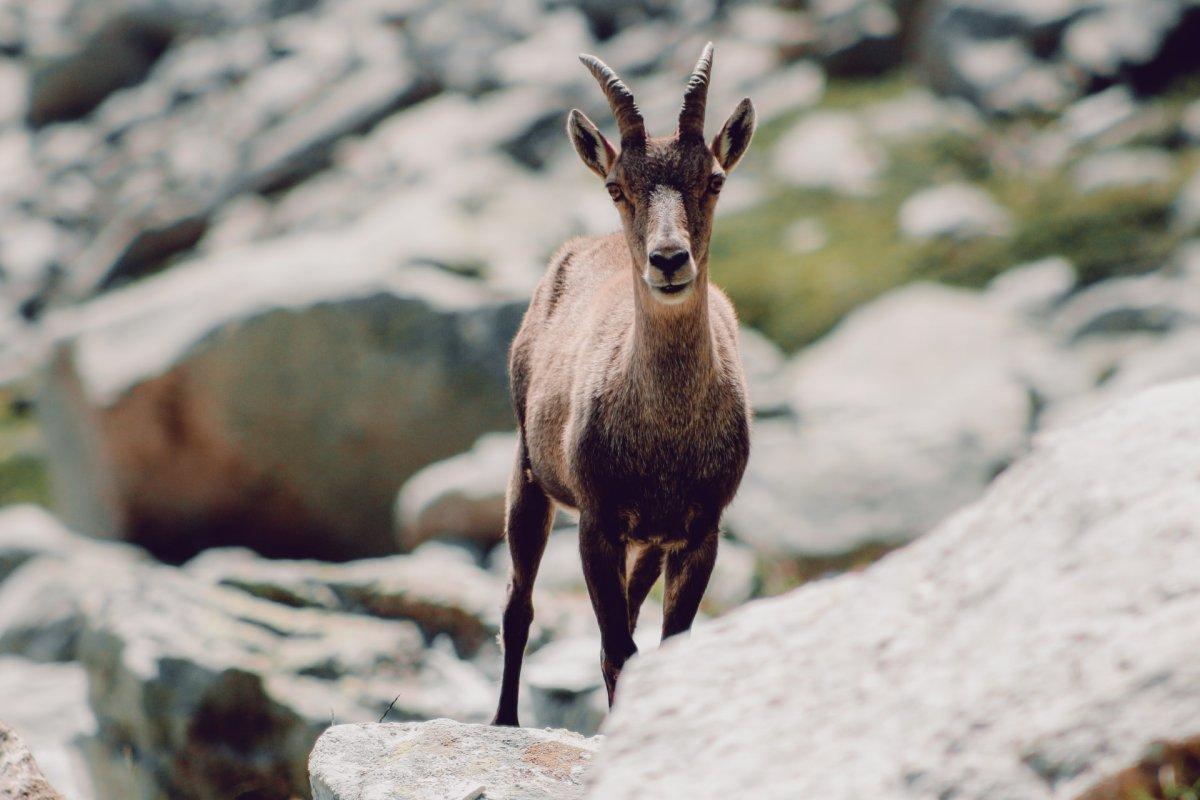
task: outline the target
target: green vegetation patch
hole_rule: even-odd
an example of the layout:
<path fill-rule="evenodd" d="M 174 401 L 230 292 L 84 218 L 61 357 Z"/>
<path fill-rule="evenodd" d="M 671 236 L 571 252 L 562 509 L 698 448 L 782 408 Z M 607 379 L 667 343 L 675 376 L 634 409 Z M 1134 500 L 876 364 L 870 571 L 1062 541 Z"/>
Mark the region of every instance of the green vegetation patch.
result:
<path fill-rule="evenodd" d="M 0 390 L 0 506 L 17 503 L 34 503 L 49 505 L 50 493 L 42 451 L 40 431 L 28 405 L 19 400 L 11 391 Z"/>
<path fill-rule="evenodd" d="M 799 112 L 771 123 L 756 140 L 744 168 L 767 186 L 767 198 L 755 208 L 719 218 L 712 245 L 713 279 L 730 293 L 743 319 L 791 351 L 824 334 L 853 308 L 897 286 L 922 278 L 977 288 L 1011 266 L 1055 254 L 1074 262 L 1083 285 L 1114 276 L 1143 273 L 1161 266 L 1182 238 L 1170 225 L 1171 208 L 1178 189 L 1194 158 L 1189 153 L 1180 159 L 1179 179 L 1174 184 L 1118 187 L 1081 195 L 1071 186 L 1070 164 L 1051 170 L 1023 168 L 1013 149 L 1027 143 L 1036 127 L 1028 120 L 997 124 L 978 136 L 946 132 L 888 147 L 889 164 L 877 195 L 859 199 L 785 185 L 772 177 L 773 148 L 784 131 L 799 118 Z M 905 199 L 924 188 L 959 180 L 985 189 L 1014 219 L 1010 236 L 915 242 L 900 237 L 898 212 Z M 912 84 L 906 77 L 893 75 L 878 81 L 834 82 L 821 106 L 852 110 L 901 93 Z M 824 245 L 799 253 L 788 240 L 799 222 L 824 234 Z"/>

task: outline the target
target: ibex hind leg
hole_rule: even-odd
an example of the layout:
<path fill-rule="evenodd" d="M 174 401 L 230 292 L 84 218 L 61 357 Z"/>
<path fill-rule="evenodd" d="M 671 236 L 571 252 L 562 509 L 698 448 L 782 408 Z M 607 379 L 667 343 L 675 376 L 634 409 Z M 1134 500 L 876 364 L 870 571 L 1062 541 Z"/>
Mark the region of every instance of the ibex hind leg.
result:
<path fill-rule="evenodd" d="M 668 553 L 665 560 L 666 573 L 662 635 L 663 640 L 689 630 L 697 613 L 712 572 L 716 557 L 719 535 L 717 531 L 713 531 L 694 546 Z"/>
<path fill-rule="evenodd" d="M 532 598 L 533 587 L 545 548 L 553 516 L 553 504 L 541 487 L 532 478 L 523 439 L 519 444 L 516 462 L 510 480 L 507 497 L 506 536 L 512 562 L 508 595 L 502 621 L 503 675 L 499 700 L 493 724 L 515 726 L 519 725 L 517 711 L 521 668 L 534 612 Z"/>
<path fill-rule="evenodd" d="M 625 583 L 625 547 L 617 541 L 611 531 L 605 531 L 596 514 L 585 510 L 580 515 L 580 547 L 584 576 L 600 630 L 601 642 L 601 667 L 608 694 L 609 705 L 612 705 L 618 677 L 627 659 L 637 652 L 629 627 L 630 616 Z"/>
<path fill-rule="evenodd" d="M 627 597 L 629 617 L 629 629 L 631 634 L 635 632 L 640 610 L 653 586 L 662 572 L 663 556 L 661 549 L 647 545 L 632 555 L 627 567 Z"/>

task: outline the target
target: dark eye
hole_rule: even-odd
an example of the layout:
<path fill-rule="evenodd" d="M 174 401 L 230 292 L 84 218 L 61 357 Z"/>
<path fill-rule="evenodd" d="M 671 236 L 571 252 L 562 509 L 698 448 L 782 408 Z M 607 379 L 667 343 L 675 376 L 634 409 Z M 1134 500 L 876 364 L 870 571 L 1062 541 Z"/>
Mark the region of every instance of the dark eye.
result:
<path fill-rule="evenodd" d="M 725 174 L 715 174 L 710 177 L 708 185 L 708 191 L 712 194 L 718 194 L 724 186 L 725 180 Z"/>
<path fill-rule="evenodd" d="M 617 183 L 610 182 L 606 184 L 606 188 L 614 202 L 621 202 L 624 198 L 621 188 Z"/>

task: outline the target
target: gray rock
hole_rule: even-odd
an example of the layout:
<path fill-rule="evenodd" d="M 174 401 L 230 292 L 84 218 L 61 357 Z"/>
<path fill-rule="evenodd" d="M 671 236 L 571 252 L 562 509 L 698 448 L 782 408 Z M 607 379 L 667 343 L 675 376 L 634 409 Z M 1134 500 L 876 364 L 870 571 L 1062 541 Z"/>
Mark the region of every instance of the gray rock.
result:
<path fill-rule="evenodd" d="M 0 723 L 0 775 L 3 779 L 3 788 L 6 796 L 23 800 L 63 800 L 63 796 L 56 791 L 47 780 L 27 747 L 14 730 L 4 723 Z"/>
<path fill-rule="evenodd" d="M 1174 216 L 1173 223 L 1177 229 L 1187 232 L 1194 232 L 1200 229 L 1200 173 L 1197 173 L 1187 180 L 1176 199 L 1174 207 Z"/>
<path fill-rule="evenodd" d="M 920 240 L 944 237 L 963 240 L 984 236 L 1002 236 L 1011 231 L 1012 223 L 1009 213 L 995 202 L 985 190 L 963 183 L 949 183 L 923 190 L 906 199 L 899 209 L 899 228 L 907 238 Z"/>
<path fill-rule="evenodd" d="M 814 0 L 810 6 L 817 32 L 814 50 L 830 74 L 842 76 L 877 74 L 900 63 L 903 52 L 900 40 L 900 21 L 892 3 L 879 0 Z"/>
<path fill-rule="evenodd" d="M 187 571 L 207 582 L 235 589 L 263 599 L 297 608 L 315 608 L 414 622 L 429 641 L 445 635 L 464 658 L 490 647 L 493 655 L 505 593 L 503 580 L 471 564 L 430 551 L 415 554 L 332 564 L 314 561 L 267 560 L 241 549 L 216 549 L 202 554 L 187 564 Z M 531 637 L 535 646 L 548 635 L 542 621 L 555 619 L 548 609 Z"/>
<path fill-rule="evenodd" d="M 778 346 L 754 329 L 742 326 L 739 337 L 739 344 L 749 388 L 750 403 L 756 415 L 760 417 L 787 413 L 789 409 L 785 376 L 786 358 Z"/>
<path fill-rule="evenodd" d="M 1180 123 L 1181 130 L 1188 140 L 1194 143 L 1200 142 L 1200 100 L 1196 100 L 1185 106 L 1181 114 Z"/>
<path fill-rule="evenodd" d="M 803 188 L 824 189 L 852 196 L 870 195 L 877 191 L 880 178 L 887 164 L 886 152 L 870 139 L 860 120 L 852 114 L 835 111 L 819 111 L 808 115 L 781 137 L 776 147 L 775 167 L 780 178 Z"/>
<path fill-rule="evenodd" d="M 1096 153 L 1085 158 L 1074 167 L 1072 178 L 1075 186 L 1082 194 L 1104 189 L 1149 185 L 1169 185 L 1174 181 L 1176 173 L 1175 161 L 1166 151 L 1149 148 L 1129 148 Z"/>
<path fill-rule="evenodd" d="M 1051 330 L 1062 342 L 1073 343 L 1091 337 L 1110 337 L 1138 333 L 1160 334 L 1200 319 L 1200 281 L 1182 279 L 1162 273 L 1151 273 L 1146 275 L 1112 279 L 1091 286 L 1077 294 L 1059 308 L 1051 321 Z"/>
<path fill-rule="evenodd" d="M 329 729 L 317 742 L 309 761 L 313 800 L 353 800 L 399 796 L 416 800 L 567 800 L 583 797 L 585 776 L 599 742 L 564 731 L 464 725 L 443 718 L 419 724 L 341 725 Z"/>
<path fill-rule="evenodd" d="M 427 649 L 419 628 L 413 623 L 286 607 L 227 588 L 208 585 L 171 568 L 137 566 L 87 587 L 87 626 L 79 645 L 79 659 L 87 671 L 100 732 L 87 745 L 88 760 L 100 796 L 162 798 L 183 796 L 216 800 L 237 794 L 246 785 L 259 786 L 264 797 L 289 797 L 304 793 L 306 756 L 318 735 L 331 721 L 358 722 L 377 719 L 386 711 L 395 719 L 424 719 L 445 715 L 467 720 L 484 720 L 494 699 L 491 684 L 475 668 L 437 647 Z M 132 750 L 140 755 L 133 770 L 121 755 Z"/>
<path fill-rule="evenodd" d="M 1077 426 L 1042 438 L 1033 453 L 996 482 L 986 497 L 917 543 L 870 568 L 748 606 L 654 655 L 638 657 L 623 674 L 621 690 L 588 790 L 594 798 L 861 797 L 1071 798 L 1140 760 L 1154 741 L 1192 741 L 1200 732 L 1196 652 L 1200 639 L 1190 621 L 1200 612 L 1200 578 L 1192 566 L 1200 555 L 1200 453 L 1193 444 L 1200 435 L 1200 383 L 1193 381 L 1150 390 Z"/>
<path fill-rule="evenodd" d="M 208 546 L 237 543 L 277 556 L 353 557 L 393 552 L 392 509 L 397 486 L 424 465 L 462 450 L 484 431 L 512 426 L 505 379 L 506 346 L 523 312 L 523 303 L 498 297 L 473 283 L 432 270 L 397 271 L 371 239 L 354 231 L 280 239 L 268 245 L 214 255 L 58 316 L 50 324 L 60 338 L 39 405 L 56 493 L 67 524 L 86 532 L 131 535 L 157 554 L 179 559 Z"/>
<path fill-rule="evenodd" d="M 815 64 L 808 61 L 801 61 L 789 66 L 774 70 L 746 90 L 752 96 L 757 117 L 761 123 L 777 118 L 786 113 L 813 107 L 820 101 L 825 89 L 825 73 Z M 741 7 L 747 10 L 772 10 L 759 7 Z"/>
<path fill-rule="evenodd" d="M 4 710 L 4 720 L 0 727 L 11 726 L 8 735 L 17 730 L 48 782 L 72 800 L 90 800 L 95 795 L 77 739 L 95 734 L 95 719 L 88 705 L 86 676 L 82 668 L 74 664 L 44 664 L 13 657 L 0 657 L 0 705 Z M 22 795 L 19 781 L 13 781 L 20 769 L 13 761 L 12 739 L 0 746 L 0 796 L 33 800 L 38 794 Z M 0 740 L 5 733 L 0 729 Z"/>
<path fill-rule="evenodd" d="M 798 355 L 792 367 L 793 402 L 798 419 L 759 420 L 754 427 L 750 461 L 743 483 L 724 520 L 733 534 L 763 554 L 831 557 L 851 552 L 870 543 L 908 541 L 970 501 L 1024 448 L 1031 420 L 1033 393 L 1042 391 L 1041 377 L 1048 367 L 1060 368 L 1042 343 L 1011 316 L 972 292 L 919 283 L 893 292 L 853 313 L 830 335 Z"/>
<path fill-rule="evenodd" d="M 992 279 L 986 287 L 986 299 L 1006 311 L 1035 320 L 1044 319 L 1063 301 L 1075 287 L 1077 278 L 1075 269 L 1071 262 L 1062 257 L 1052 256 L 1037 261 L 1015 266 Z"/>
<path fill-rule="evenodd" d="M 504 527 L 505 495 L 515 459 L 517 440 L 516 433 L 492 433 L 480 438 L 469 451 L 425 467 L 404 483 L 396 502 L 396 515 L 399 540 L 403 549 L 410 550 L 431 539 L 451 539 L 477 543 L 487 548 L 503 539 Z"/>

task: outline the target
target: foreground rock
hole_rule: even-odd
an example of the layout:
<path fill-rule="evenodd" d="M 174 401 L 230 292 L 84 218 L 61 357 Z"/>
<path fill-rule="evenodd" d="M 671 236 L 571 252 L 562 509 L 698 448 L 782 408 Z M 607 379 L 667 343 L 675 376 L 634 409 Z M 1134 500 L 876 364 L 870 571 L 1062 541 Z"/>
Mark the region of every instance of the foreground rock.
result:
<path fill-rule="evenodd" d="M 0 722 L 0 796 L 22 800 L 63 800 L 63 797 L 46 780 L 29 750 L 13 730 Z"/>
<path fill-rule="evenodd" d="M 51 471 L 64 518 L 75 530 L 130 538 L 162 557 L 177 561 L 209 546 L 238 543 L 272 556 L 312 556 L 338 560 L 393 552 L 392 509 L 396 488 L 421 466 L 465 449 L 482 431 L 512 426 L 506 392 L 505 351 L 524 305 L 498 298 L 472 282 L 432 270 L 395 270 L 386 257 L 352 235 L 298 237 L 203 260 L 105 297 L 54 320 L 60 339 L 40 404 Z"/>
<path fill-rule="evenodd" d="M 398 797 L 415 800 L 572 800 L 583 796 L 584 778 L 599 742 L 562 730 L 538 730 L 467 725 L 440 718 L 426 723 L 347 725 L 331 727 L 316 743 L 309 761 L 313 800 L 353 800 Z"/>
<path fill-rule="evenodd" d="M 597 798 L 858 797 L 887 798 L 1068 798 L 1139 761 L 1153 741 L 1194 742 L 1200 735 L 1200 669 L 1194 657 L 1200 638 L 1194 622 L 1200 611 L 1200 458 L 1200 380 L 1151 389 L 1074 427 L 1045 436 L 1031 454 L 997 481 L 987 496 L 928 536 L 863 573 L 844 576 L 746 607 L 653 656 L 639 657 L 627 672 L 588 796 Z"/>

